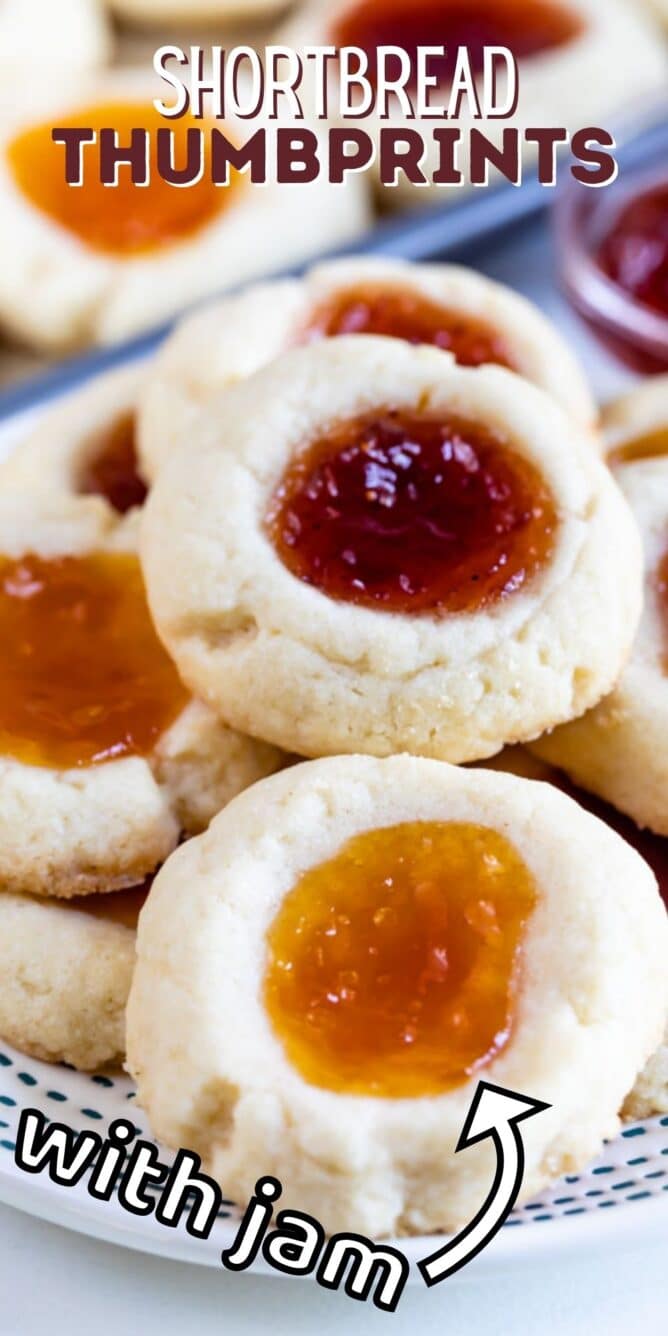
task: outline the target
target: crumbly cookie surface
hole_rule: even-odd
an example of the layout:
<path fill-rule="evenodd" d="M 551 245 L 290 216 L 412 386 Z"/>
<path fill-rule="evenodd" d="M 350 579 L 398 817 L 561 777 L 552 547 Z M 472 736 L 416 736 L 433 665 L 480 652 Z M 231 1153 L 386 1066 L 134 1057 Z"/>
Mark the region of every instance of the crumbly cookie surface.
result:
<path fill-rule="evenodd" d="M 35 124 L 57 125 L 68 116 L 97 105 L 139 103 L 150 109 L 153 98 L 165 96 L 165 86 L 131 70 L 78 78 L 30 90 L 30 97 L 16 97 L 3 122 L 0 138 L 0 188 L 3 198 L 0 244 L 13 258 L 0 272 L 0 319 L 13 335 L 33 347 L 52 351 L 113 342 L 161 322 L 218 288 L 236 285 L 270 269 L 279 270 L 306 259 L 321 249 L 349 243 L 366 228 L 370 218 L 365 180 L 359 174 L 341 191 L 321 176 L 309 183 L 250 185 L 244 177 L 226 206 L 175 241 L 132 254 L 120 254 L 92 246 L 35 207 L 18 186 L 7 155 L 15 135 Z M 227 121 L 227 133 L 239 144 L 248 139 L 248 122 Z M 35 283 L 39 282 L 40 302 L 33 301 Z M 275 123 L 270 123 L 268 133 L 275 133 Z"/>
<path fill-rule="evenodd" d="M 522 1193 L 526 1198 L 564 1172 L 577 1171 L 617 1129 L 620 1104 L 661 1035 L 668 998 L 665 958 L 668 928 L 653 876 L 640 858 L 604 825 L 554 789 L 509 776 L 398 755 L 392 758 L 342 757 L 304 764 L 266 781 L 234 801 L 203 836 L 180 849 L 158 875 L 138 929 L 138 960 L 128 1007 L 128 1063 L 155 1134 L 169 1144 L 197 1150 L 229 1196 L 245 1201 L 259 1173 L 274 1173 L 285 1186 L 285 1203 L 313 1212 L 329 1231 L 351 1228 L 372 1236 L 454 1229 L 470 1217 L 488 1189 L 494 1152 L 482 1144 L 461 1157 L 453 1153 L 478 1076 L 445 1094 L 415 1099 L 352 1096 L 310 1085 L 289 1063 L 263 1009 L 260 985 L 266 961 L 265 932 L 283 898 L 304 871 L 332 857 L 349 838 L 366 830 L 416 820 L 476 822 L 503 832 L 525 862 L 538 887 L 538 902 L 526 928 L 523 972 L 512 1039 L 484 1070 L 489 1080 L 546 1101 L 552 1108 L 526 1124 L 526 1170 Z"/>
<path fill-rule="evenodd" d="M 3 890 L 0 894 L 0 1033 L 5 1041 L 41 1060 L 68 1063 L 85 1071 L 120 1065 L 125 1051 L 125 1010 L 135 957 L 135 931 L 128 926 L 61 904 L 49 903 Z"/>
<path fill-rule="evenodd" d="M 9 756 L 0 757 L 0 884 L 15 892 L 65 897 L 137 884 L 167 857 L 183 833 L 198 833 L 238 790 L 277 769 L 285 760 L 275 748 L 234 731 L 198 700 L 191 700 L 158 740 L 150 757 L 133 756 L 64 772 L 25 764 Z M 135 373 L 104 378 L 47 414 L 32 435 L 0 469 L 0 553 L 15 558 L 28 551 L 44 557 L 136 549 L 138 510 L 119 516 L 102 497 L 73 495 L 73 482 L 83 458 L 95 449 L 95 435 L 132 402 L 136 385 Z"/>
<path fill-rule="evenodd" d="M 233 723 L 303 755 L 361 751 L 383 756 L 402 749 L 458 762 L 494 754 L 505 742 L 531 738 L 558 721 L 579 715 L 614 685 L 630 648 L 640 606 L 640 555 L 637 535 L 625 502 L 584 434 L 543 392 L 498 367 L 461 368 L 444 352 L 387 339 L 357 336 L 330 340 L 288 354 L 220 395 L 199 418 L 187 452 L 175 456 L 160 472 L 143 515 L 141 549 L 150 605 L 159 631 L 188 686 Z M 403 615 L 337 601 L 293 576 L 278 557 L 265 531 L 264 516 L 277 484 L 294 453 L 332 424 L 380 409 L 416 408 L 471 419 L 501 431 L 540 472 L 556 500 L 559 522 L 551 561 L 524 590 L 474 614 Z"/>
<path fill-rule="evenodd" d="M 667 623 L 659 569 L 668 549 L 668 455 L 621 461 L 615 467 L 615 475 L 633 512 L 644 545 L 644 607 L 630 659 L 615 689 L 583 718 L 549 733 L 534 744 L 537 754 L 566 771 L 578 784 L 612 803 L 642 827 L 646 826 L 661 835 L 668 835 L 668 761 L 668 678 L 666 674 Z M 610 407 L 605 417 L 610 447 L 614 451 L 665 427 L 668 435 L 668 377 L 664 377 Z"/>
<path fill-rule="evenodd" d="M 598 412 L 579 366 L 562 338 L 540 311 L 520 295 L 470 269 L 454 265 L 420 265 L 369 256 L 335 261 L 314 267 L 300 280 L 281 280 L 259 284 L 210 305 L 183 320 L 152 360 L 140 398 L 138 441 L 144 472 L 154 478 L 161 463 L 184 441 L 187 447 L 196 418 L 221 389 L 241 380 L 307 336 L 309 323 L 322 307 L 342 293 L 367 288 L 401 292 L 442 306 L 446 312 L 475 318 L 498 334 L 521 374 L 550 393 L 583 426 L 594 429 Z"/>

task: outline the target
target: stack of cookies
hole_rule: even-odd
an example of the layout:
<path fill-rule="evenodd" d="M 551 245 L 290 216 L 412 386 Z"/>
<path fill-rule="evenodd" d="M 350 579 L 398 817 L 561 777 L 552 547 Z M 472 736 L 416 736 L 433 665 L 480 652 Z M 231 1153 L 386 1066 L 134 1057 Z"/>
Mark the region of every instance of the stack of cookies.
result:
<path fill-rule="evenodd" d="M 668 704 L 668 382 L 659 381 L 609 411 L 602 429 L 582 372 L 558 334 L 525 300 L 465 269 L 363 260 L 322 265 L 302 279 L 261 284 L 186 319 L 148 366 L 111 375 L 58 407 L 4 464 L 0 497 L 0 615 L 6 648 L 0 708 L 1 1035 L 32 1054 L 89 1068 L 126 1059 L 156 1137 L 197 1151 L 229 1196 L 248 1197 L 260 1172 L 278 1176 L 290 1203 L 316 1215 L 327 1229 L 379 1234 L 454 1229 L 477 1209 L 490 1181 L 493 1149 L 473 1146 L 462 1165 L 454 1151 L 479 1075 L 551 1106 L 526 1126 L 525 1194 L 589 1161 L 626 1112 L 645 1115 L 668 1106 L 668 1059 L 661 1043 L 668 1012 L 668 922 L 655 877 L 664 859 L 660 725 Z"/>

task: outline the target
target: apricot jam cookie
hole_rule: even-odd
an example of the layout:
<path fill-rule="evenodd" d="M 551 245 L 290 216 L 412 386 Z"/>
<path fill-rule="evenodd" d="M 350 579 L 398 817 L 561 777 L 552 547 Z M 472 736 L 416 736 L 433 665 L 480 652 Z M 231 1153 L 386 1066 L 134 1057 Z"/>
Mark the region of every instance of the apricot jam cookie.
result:
<path fill-rule="evenodd" d="M 191 434 L 189 452 L 179 452 L 161 469 L 143 515 L 142 557 L 150 605 L 158 630 L 189 687 L 232 723 L 303 755 L 361 751 L 384 756 L 400 749 L 458 762 L 492 755 L 507 741 L 533 737 L 558 720 L 574 717 L 600 698 L 615 683 L 630 647 L 640 610 L 640 552 L 635 528 L 620 493 L 590 445 L 590 438 L 546 394 L 501 367 L 462 368 L 444 351 L 363 335 L 330 340 L 289 353 L 211 401 Z"/>
<path fill-rule="evenodd" d="M 651 872 L 631 847 L 555 789 L 505 775 L 404 756 L 380 760 L 360 756 L 305 763 L 257 785 L 218 816 L 205 835 L 177 851 L 158 875 L 140 921 L 127 1027 L 128 1063 L 156 1138 L 198 1151 L 227 1194 L 243 1202 L 259 1174 L 275 1174 L 285 1187 L 285 1203 L 316 1215 L 327 1231 L 356 1230 L 372 1236 L 456 1229 L 477 1209 L 492 1181 L 494 1150 L 482 1144 L 462 1156 L 453 1154 L 479 1076 L 546 1102 L 551 1108 L 526 1124 L 525 1198 L 564 1172 L 577 1171 L 617 1129 L 619 1105 L 659 1038 L 668 1002 L 668 924 Z"/>
<path fill-rule="evenodd" d="M 590 813 L 606 823 L 640 854 L 655 875 L 664 904 L 668 907 L 668 840 L 648 830 L 642 830 L 630 819 L 602 800 L 575 786 L 563 772 L 539 758 L 523 747 L 505 748 L 490 764 L 494 768 L 527 778 L 555 785 Z M 668 1113 L 668 1025 L 660 1046 L 648 1061 L 623 1105 L 622 1115 L 628 1119 L 638 1119 Z"/>
<path fill-rule="evenodd" d="M 142 395 L 139 422 L 139 448 L 145 472 L 153 478 L 162 459 L 182 441 L 189 442 L 193 419 L 220 389 L 243 378 L 293 346 L 346 334 L 377 334 L 435 346 L 452 352 L 459 363 L 472 366 L 491 362 L 511 368 L 551 393 L 583 426 L 594 427 L 598 414 L 582 372 L 562 337 L 536 307 L 510 289 L 471 270 L 453 265 L 419 265 L 403 261 L 363 257 L 336 261 L 313 268 L 302 280 L 279 280 L 250 287 L 243 294 L 229 296 L 184 319 L 153 359 Z"/>
<path fill-rule="evenodd" d="M 368 223 L 365 182 L 357 177 L 344 192 L 320 178 L 310 183 L 251 185 L 245 175 L 232 171 L 228 186 L 213 183 L 208 155 L 206 168 L 199 182 L 181 190 L 163 180 L 157 169 L 157 130 L 163 128 L 175 137 L 174 161 L 185 162 L 187 131 L 203 128 L 207 145 L 212 125 L 186 117 L 165 121 L 152 106 L 153 96 L 165 94 L 139 74 L 125 73 L 72 81 L 68 89 L 35 90 L 27 101 L 14 106 L 0 138 L 0 189 L 3 199 L 0 242 L 13 259 L 0 272 L 0 320 L 12 334 L 32 345 L 50 350 L 116 340 L 160 321 L 213 290 L 244 281 L 273 266 L 278 269 L 314 254 L 317 250 L 352 240 Z M 101 185 L 98 143 L 83 147 L 83 184 L 76 190 L 65 183 L 65 146 L 52 143 L 52 128 L 114 128 L 125 145 L 135 127 L 150 132 L 149 184 L 133 186 L 128 165 L 119 169 L 118 186 Z M 248 122 L 216 126 L 239 144 L 248 139 Z M 37 283 L 41 300 L 33 300 Z"/>
<path fill-rule="evenodd" d="M 111 55 L 111 34 L 102 7 L 97 0 L 52 0 L 4 0 L 0 6 L 0 69 L 4 86 L 24 84 L 35 75 L 40 79 L 61 67 L 73 72 L 88 70 L 103 65 Z"/>
<path fill-rule="evenodd" d="M 644 609 L 628 664 L 614 690 L 583 718 L 553 731 L 536 743 L 538 755 L 567 772 L 576 783 L 607 800 L 642 826 L 664 836 L 668 834 L 668 377 L 662 377 L 610 407 L 606 415 L 611 465 L 635 517 L 644 544 Z"/>
<path fill-rule="evenodd" d="M 138 915 L 148 892 L 148 885 L 102 895 L 88 895 L 57 903 L 0 891 L 0 1036 L 18 1049 L 44 1061 L 65 1062 L 85 1071 L 121 1065 L 125 1050 L 125 1009 L 135 960 L 135 934 Z"/>
<path fill-rule="evenodd" d="M 524 140 L 524 131 L 564 127 L 570 135 L 586 126 L 605 126 L 631 102 L 665 92 L 668 61 L 652 19 L 627 0 L 308 0 L 285 24 L 278 40 L 298 49 L 313 45 L 361 48 L 368 58 L 368 77 L 378 93 L 378 49 L 398 46 L 408 53 L 409 67 L 405 91 L 414 115 L 408 117 L 397 98 L 390 98 L 389 114 L 383 119 L 375 109 L 359 118 L 359 127 L 374 138 L 378 151 L 372 169 L 380 184 L 382 132 L 421 131 L 427 144 L 419 164 L 425 180 L 416 185 L 400 170 L 395 186 L 385 188 L 383 199 L 391 206 L 428 206 L 436 194 L 442 203 L 456 202 L 471 183 L 470 132 L 482 132 L 500 151 L 504 146 L 504 131 L 518 129 L 524 170 L 536 168 L 537 143 Z M 470 66 L 481 98 L 484 51 L 487 46 L 509 49 L 518 66 L 518 103 L 512 115 L 499 119 L 465 103 L 457 109 L 448 105 L 459 47 L 467 47 Z M 416 89 L 419 47 L 446 46 L 446 57 L 428 59 L 428 73 L 439 81 L 424 93 L 430 109 L 451 111 L 446 124 L 462 133 L 454 158 L 440 152 L 433 128 L 444 123 L 431 114 L 422 119 Z M 386 77 L 397 79 L 400 67 L 396 57 L 390 57 Z M 488 173 L 489 185 L 506 180 L 494 167 Z M 446 184 L 433 184 L 431 179 L 440 166 Z M 499 80 L 497 87 L 503 95 L 506 85 Z"/>
<path fill-rule="evenodd" d="M 280 765 L 280 754 L 229 729 L 188 693 L 152 628 L 136 551 L 136 524 L 122 523 L 95 499 L 5 490 L 0 491 L 0 634 L 4 648 L 0 668 L 0 884 L 6 891 L 64 897 L 123 888 L 140 883 L 173 849 L 182 834 L 198 831 L 234 792 Z"/>

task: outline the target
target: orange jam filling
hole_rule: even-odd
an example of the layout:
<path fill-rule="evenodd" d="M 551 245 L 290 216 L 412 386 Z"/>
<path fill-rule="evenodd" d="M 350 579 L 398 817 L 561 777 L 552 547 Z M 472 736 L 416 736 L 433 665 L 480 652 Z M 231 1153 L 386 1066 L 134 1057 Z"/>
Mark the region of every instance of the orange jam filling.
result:
<path fill-rule="evenodd" d="M 621 464 L 665 456 L 668 452 L 668 425 L 646 433 L 639 437 L 614 448 L 608 453 L 607 462 L 612 467 Z"/>
<path fill-rule="evenodd" d="M 121 147 L 128 149 L 134 128 L 148 130 L 150 175 L 148 185 L 133 185 L 129 164 L 119 166 L 117 186 L 103 185 L 99 178 L 99 143 L 83 147 L 83 184 L 75 189 L 66 182 L 63 145 L 52 142 L 53 121 L 32 126 L 15 137 L 8 148 L 8 161 L 16 183 L 31 204 L 95 250 L 119 256 L 129 256 L 177 243 L 209 223 L 230 200 L 235 184 L 220 187 L 205 177 L 184 189 L 164 181 L 157 170 L 157 130 L 162 129 L 174 136 L 173 161 L 178 168 L 187 163 L 187 130 L 203 128 L 205 123 L 186 116 L 178 120 L 165 120 L 150 104 L 118 102 L 85 107 L 68 116 L 58 118 L 58 128 L 114 129 Z"/>
<path fill-rule="evenodd" d="M 148 896 L 153 878 L 149 877 L 141 884 L 127 889 L 113 892 L 80 896 L 58 902 L 64 906 L 106 921 L 111 921 L 132 929 L 136 928 L 139 915 Z"/>
<path fill-rule="evenodd" d="M 0 663 L 0 752 L 28 764 L 62 769 L 93 764 L 131 755 L 148 755 L 163 732 L 172 724 L 189 699 L 151 624 L 139 563 L 134 556 L 123 553 L 98 553 L 83 556 L 46 559 L 34 555 L 0 560 L 0 640 L 4 649 Z"/>
<path fill-rule="evenodd" d="M 147 488 L 139 473 L 135 439 L 135 414 L 126 413 L 97 439 L 95 452 L 82 471 L 79 479 L 78 490 L 80 494 L 102 496 L 121 515 L 133 508 L 142 505 L 147 495 Z"/>
<path fill-rule="evenodd" d="M 269 953 L 263 994 L 270 1021 L 292 1064 L 310 1084 L 354 1094 L 399 1097 L 435 1095 L 458 1086 L 508 1045 L 515 1019 L 524 931 L 538 898 L 533 878 L 512 844 L 498 831 L 468 823 L 415 822 L 367 832 L 351 839 L 333 859 L 305 873 L 284 900 L 267 934 Z"/>
<path fill-rule="evenodd" d="M 438 612 L 473 612 L 524 587 L 544 565 L 551 554 L 557 518 L 552 495 L 536 468 L 487 427 L 450 416 L 446 421 L 382 409 L 378 413 L 339 424 L 294 459 L 271 501 L 266 521 L 274 546 L 283 563 L 295 576 L 333 598 L 405 613 Z"/>
<path fill-rule="evenodd" d="M 375 52 L 381 46 L 398 46 L 408 52 L 413 70 L 417 70 L 417 49 L 422 46 L 447 46 L 446 56 L 441 60 L 431 57 L 429 72 L 438 75 L 440 83 L 450 85 L 454 71 L 457 48 L 467 47 L 472 70 L 477 73 L 483 69 L 483 54 L 486 46 L 508 47 L 518 61 L 563 46 L 581 35 L 584 26 L 580 16 L 553 0 L 360 0 L 348 8 L 333 28 L 332 39 L 337 46 L 359 46 L 369 55 L 371 78 L 375 68 Z"/>
<path fill-rule="evenodd" d="M 458 363 L 468 366 L 496 363 L 512 369 L 517 369 L 503 338 L 493 327 L 468 314 L 447 309 L 435 302 L 409 289 L 368 284 L 340 291 L 314 312 L 302 338 L 303 342 L 349 334 L 372 334 L 393 337 L 414 344 L 428 344 L 452 352 Z"/>

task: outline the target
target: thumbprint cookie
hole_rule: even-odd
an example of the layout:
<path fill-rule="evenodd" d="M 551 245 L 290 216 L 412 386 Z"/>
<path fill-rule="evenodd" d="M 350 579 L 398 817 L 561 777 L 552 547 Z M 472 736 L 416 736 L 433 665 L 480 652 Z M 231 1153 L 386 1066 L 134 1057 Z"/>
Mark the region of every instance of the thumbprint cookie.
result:
<path fill-rule="evenodd" d="M 508 367 L 550 392 L 578 422 L 593 428 L 598 413 L 577 362 L 557 331 L 535 306 L 511 290 L 469 269 L 452 265 L 420 265 L 402 261 L 365 257 L 336 261 L 315 267 L 302 280 L 279 280 L 250 287 L 240 295 L 232 295 L 184 319 L 159 352 L 148 372 L 139 419 L 139 448 L 145 470 L 153 477 L 161 461 L 181 440 L 188 442 L 193 421 L 213 394 L 248 375 L 292 347 L 342 335 L 373 334 L 402 339 L 412 344 L 428 344 L 452 352 L 459 364 L 471 366 L 492 363 Z"/>
<path fill-rule="evenodd" d="M 154 622 L 187 685 L 234 725 L 305 756 L 361 751 L 381 756 L 404 750 L 457 762 L 482 758 L 581 713 L 613 686 L 625 661 L 640 614 L 641 559 L 635 526 L 619 491 L 590 444 L 590 437 L 546 394 L 501 366 L 461 367 L 444 351 L 361 334 L 291 351 L 209 402 L 191 434 L 189 451 L 179 451 L 161 468 L 142 517 L 142 560 Z"/>
<path fill-rule="evenodd" d="M 487 1142 L 455 1155 L 459 1135 L 480 1077 L 551 1106 L 526 1124 L 524 1198 L 565 1172 L 578 1171 L 618 1129 L 618 1108 L 660 1036 L 668 1001 L 668 923 L 650 868 L 613 832 L 555 789 L 507 775 L 404 756 L 379 759 L 357 756 L 307 762 L 267 780 L 233 801 L 202 836 L 177 851 L 158 874 L 138 927 L 137 962 L 128 1005 L 128 1063 L 156 1137 L 199 1152 L 227 1195 L 245 1201 L 259 1173 L 276 1175 L 284 1186 L 286 1203 L 316 1215 L 327 1231 L 355 1230 L 371 1236 L 456 1229 L 480 1206 L 493 1178 L 495 1151 Z"/>
<path fill-rule="evenodd" d="M 392 205 L 428 206 L 436 195 L 441 202 L 457 202 L 464 188 L 522 179 L 522 169 L 535 169 L 541 132 L 563 127 L 567 138 L 585 127 L 604 126 L 629 103 L 665 92 L 668 62 L 653 20 L 628 0 L 308 0 L 284 26 L 280 40 L 300 50 L 311 45 L 358 48 L 366 62 L 362 65 L 376 102 L 363 107 L 358 121 L 345 119 L 373 137 L 377 151 L 372 170 L 385 184 L 384 199 Z M 488 48 L 504 48 L 514 59 L 517 71 L 517 99 L 513 108 L 505 66 L 492 77 L 485 69 Z M 472 134 L 490 140 L 494 151 L 472 182 Z M 549 137 L 540 154 L 543 178 L 554 176 L 554 140 Z M 383 141 L 393 134 L 401 136 L 399 153 L 386 155 Z M 515 131 L 520 135 L 518 155 L 506 152 L 506 138 Z M 411 152 L 409 140 L 418 131 L 426 141 Z M 391 81 L 402 84 L 402 96 L 384 91 Z M 462 95 L 469 71 L 476 94 Z M 505 161 L 507 176 L 497 169 L 494 150 Z M 488 110 L 484 96 L 493 90 L 497 104 Z M 469 59 L 463 73 L 458 63 L 465 47 Z M 452 150 L 448 136 L 458 131 L 461 137 Z M 359 55 L 351 65 L 353 75 L 359 69 Z M 584 136 L 587 142 L 597 135 L 593 128 Z M 434 126 L 449 125 L 439 136 Z M 432 47 L 445 48 L 444 54 L 432 53 Z M 406 53 L 401 62 L 394 48 Z M 424 73 L 432 82 L 425 87 Z"/>
<path fill-rule="evenodd" d="M 604 801 L 573 784 L 564 772 L 542 760 L 523 747 L 506 748 L 489 763 L 494 768 L 527 778 L 555 785 L 595 816 L 605 822 L 639 853 L 654 873 L 664 905 L 668 908 L 668 840 L 646 829 L 641 829 L 629 818 Z M 668 1026 L 660 1046 L 651 1057 L 638 1077 L 632 1090 L 625 1100 L 622 1112 L 626 1119 L 637 1119 L 668 1113 Z"/>
<path fill-rule="evenodd" d="M 0 68 L 4 86 L 14 87 L 63 68 L 72 73 L 94 69 L 104 64 L 111 55 L 111 33 L 99 0 L 46 0 L 4 0 L 0 6 Z"/>
<path fill-rule="evenodd" d="M 121 1065 L 125 1051 L 125 1010 L 135 959 L 136 920 L 149 889 L 147 884 L 102 895 L 87 895 L 57 902 L 0 890 L 0 1034 L 5 1041 L 43 1061 L 64 1062 L 85 1071 Z"/>
<path fill-rule="evenodd" d="M 607 800 L 642 826 L 664 836 L 668 835 L 668 376 L 655 379 L 610 407 L 606 415 L 609 462 L 631 508 L 641 535 L 644 553 L 644 610 L 628 663 L 614 690 L 583 718 L 550 732 L 535 745 L 540 756 L 567 772 L 576 783 Z"/>
<path fill-rule="evenodd" d="M 358 177 L 342 192 L 320 176 L 312 182 L 251 184 L 246 174 L 231 168 L 227 185 L 213 180 L 212 123 L 185 115 L 175 120 L 162 117 L 152 103 L 161 86 L 152 87 L 140 72 L 127 72 L 73 81 L 68 89 L 43 89 L 11 109 L 0 137 L 0 188 L 3 200 L 0 240 L 13 261 L 0 271 L 0 320 L 13 335 L 36 347 L 54 351 L 88 342 L 108 343 L 162 320 L 211 291 L 302 260 L 324 248 L 352 240 L 368 223 L 366 184 Z M 115 168 L 116 183 L 102 183 L 101 140 L 104 129 L 116 130 L 118 143 L 127 150 L 134 130 L 147 135 L 140 167 L 148 176 L 143 185 L 133 184 L 128 162 Z M 165 179 L 165 156 L 158 157 L 158 132 L 169 133 L 174 162 L 182 171 L 193 146 L 207 156 L 202 174 L 184 189 Z M 52 142 L 53 127 L 66 131 L 85 127 L 97 136 L 80 148 L 81 182 L 77 189 L 66 183 L 64 144 Z M 215 128 L 237 147 L 248 139 L 248 122 L 216 124 Z M 37 281 L 40 301 L 33 298 Z"/>

